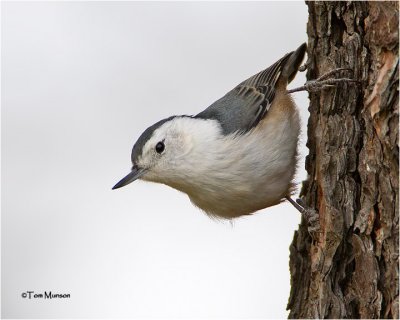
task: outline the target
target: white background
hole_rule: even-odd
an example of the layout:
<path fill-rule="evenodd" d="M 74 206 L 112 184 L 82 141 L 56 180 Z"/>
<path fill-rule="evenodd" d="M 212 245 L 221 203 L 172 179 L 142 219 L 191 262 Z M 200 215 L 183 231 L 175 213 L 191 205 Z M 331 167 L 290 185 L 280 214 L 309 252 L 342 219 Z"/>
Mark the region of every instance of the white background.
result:
<path fill-rule="evenodd" d="M 176 114 L 197 114 L 243 80 L 271 64 L 306 41 L 307 8 L 303 2 L 170 3 L 86 3 L 82 2 L 52 3 L 8 3 L 2 2 L 2 233 L 2 315 L 6 318 L 110 317 L 215 318 L 282 318 L 287 316 L 286 306 L 290 288 L 289 261 L 289 246 L 300 219 L 299 213 L 287 203 L 265 209 L 253 216 L 237 220 L 233 223 L 212 221 L 192 205 L 186 195 L 162 185 L 138 182 L 112 192 L 111 187 L 130 171 L 130 149 L 143 130 L 160 119 Z M 37 292 L 69 293 L 72 298 L 63 300 L 23 299 L 20 294 L 29 290 Z M 302 115 L 304 133 L 308 106 L 307 94 L 299 93 L 294 96 Z M 301 182 L 305 177 L 302 159 L 296 181 Z M 289 87 L 299 86 L 305 81 L 303 73 Z M 304 134 L 299 147 L 303 158 L 306 153 Z"/>

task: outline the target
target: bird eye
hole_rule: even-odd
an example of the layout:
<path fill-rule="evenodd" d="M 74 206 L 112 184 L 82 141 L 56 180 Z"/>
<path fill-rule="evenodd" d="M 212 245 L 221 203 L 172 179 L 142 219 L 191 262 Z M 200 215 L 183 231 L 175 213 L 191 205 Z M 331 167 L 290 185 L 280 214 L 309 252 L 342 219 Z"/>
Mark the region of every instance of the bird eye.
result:
<path fill-rule="evenodd" d="M 164 143 L 162 142 L 158 142 L 155 148 L 156 152 L 160 154 L 164 151 L 165 147 Z"/>

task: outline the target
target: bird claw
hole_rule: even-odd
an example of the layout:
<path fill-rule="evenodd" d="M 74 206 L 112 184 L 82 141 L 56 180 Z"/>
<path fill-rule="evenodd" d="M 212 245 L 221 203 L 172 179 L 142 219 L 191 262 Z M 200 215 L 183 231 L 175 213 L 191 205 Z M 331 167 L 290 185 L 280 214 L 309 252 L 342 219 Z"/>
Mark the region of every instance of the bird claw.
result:
<path fill-rule="evenodd" d="M 292 200 L 290 196 L 286 196 L 286 198 L 302 215 L 306 221 L 308 225 L 308 231 L 312 238 L 315 239 L 316 235 L 318 234 L 320 230 L 319 215 L 317 211 L 311 208 L 307 207 L 301 199 L 296 199 L 296 201 Z"/>
<path fill-rule="evenodd" d="M 304 86 L 305 90 L 309 92 L 317 92 L 327 88 L 331 88 L 336 86 L 337 84 L 342 83 L 352 83 L 357 82 L 359 81 L 353 79 L 347 78 L 335 78 L 337 79 L 317 80 L 312 80 L 307 82 Z"/>
<path fill-rule="evenodd" d="M 301 66 L 300 66 L 298 70 L 301 72 L 302 72 L 306 71 L 308 66 L 307 65 L 306 63 L 304 64 Z"/>
<path fill-rule="evenodd" d="M 310 234 L 312 236 L 319 232 L 320 229 L 319 216 L 318 212 L 316 210 L 306 206 L 303 201 L 302 199 L 296 199 L 297 204 L 302 208 L 301 212 L 306 221 L 308 225 L 308 231 Z"/>
<path fill-rule="evenodd" d="M 349 68 L 337 68 L 326 73 L 314 80 L 311 80 L 307 82 L 302 86 L 294 89 L 288 90 L 288 93 L 291 93 L 300 91 L 317 92 L 327 88 L 331 88 L 336 86 L 341 83 L 359 83 L 359 81 L 354 79 L 346 78 L 331 78 L 342 71 L 354 71 Z"/>

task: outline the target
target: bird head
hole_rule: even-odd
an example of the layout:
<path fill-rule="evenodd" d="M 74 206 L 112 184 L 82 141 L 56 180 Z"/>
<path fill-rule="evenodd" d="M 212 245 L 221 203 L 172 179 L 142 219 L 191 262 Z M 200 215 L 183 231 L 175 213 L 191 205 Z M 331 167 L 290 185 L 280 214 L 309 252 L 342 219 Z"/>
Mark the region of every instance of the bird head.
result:
<path fill-rule="evenodd" d="M 204 136 L 208 136 L 201 131 L 209 132 L 209 127 L 203 125 L 208 121 L 197 119 L 187 116 L 175 116 L 159 121 L 145 130 L 133 146 L 131 157 L 132 163 L 132 167 L 131 172 L 127 175 L 112 188 L 115 189 L 122 187 L 138 179 L 167 184 L 173 186 L 180 181 L 190 179 L 191 172 L 194 172 L 193 155 L 193 150 L 207 148 L 204 142 Z"/>

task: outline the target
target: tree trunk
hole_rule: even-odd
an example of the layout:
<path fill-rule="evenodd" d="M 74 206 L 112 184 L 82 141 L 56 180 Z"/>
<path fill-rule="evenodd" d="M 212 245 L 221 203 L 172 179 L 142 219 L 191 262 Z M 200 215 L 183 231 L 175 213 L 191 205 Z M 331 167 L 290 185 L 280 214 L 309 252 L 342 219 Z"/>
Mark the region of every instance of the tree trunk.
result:
<path fill-rule="evenodd" d="M 306 204 L 319 212 L 321 228 L 320 233 L 311 239 L 304 220 L 295 234 L 290 250 L 291 292 L 288 304 L 289 318 L 399 318 L 399 295 L 398 272 L 399 244 L 399 212 L 398 193 L 399 189 L 398 106 L 399 102 L 398 93 L 399 78 L 398 65 L 398 2 L 308 2 L 309 18 L 307 27 L 308 37 L 308 79 L 314 79 L 331 70 L 340 67 L 348 67 L 354 70 L 354 77 L 362 82 L 359 86 L 344 84 L 310 95 L 310 117 L 308 125 L 308 142 L 309 154 L 306 160 L 306 167 L 309 177 L 303 184 L 302 195 Z"/>

